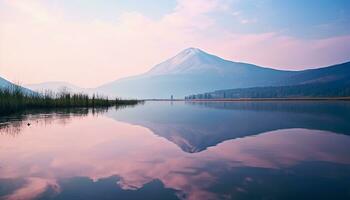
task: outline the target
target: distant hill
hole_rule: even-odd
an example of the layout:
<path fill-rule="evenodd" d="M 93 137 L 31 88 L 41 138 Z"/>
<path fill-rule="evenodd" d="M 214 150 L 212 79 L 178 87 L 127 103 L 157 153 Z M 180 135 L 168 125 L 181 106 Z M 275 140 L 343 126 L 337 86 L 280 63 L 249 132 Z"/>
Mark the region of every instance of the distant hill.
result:
<path fill-rule="evenodd" d="M 341 97 L 350 96 L 350 62 L 345 63 L 323 68 L 302 71 L 299 73 L 283 80 L 280 84 L 284 86 L 256 87 L 222 90 L 186 96 L 187 99 L 205 99 L 228 98 L 277 98 L 300 97 Z"/>
<path fill-rule="evenodd" d="M 0 89 L 10 89 L 16 87 L 20 87 L 23 92 L 27 94 L 34 94 L 36 93 L 31 90 L 27 88 L 20 86 L 17 85 L 1 77 L 0 78 Z"/>
<path fill-rule="evenodd" d="M 350 82 L 350 62 L 345 62 L 347 63 L 338 64 L 327 67 L 320 68 L 316 69 L 312 69 L 301 71 L 300 72 L 285 79 L 280 83 L 283 85 L 297 85 L 306 84 L 333 83 L 337 82 L 343 84 L 349 84 Z"/>
<path fill-rule="evenodd" d="M 14 84 L 10 82 L 5 79 L 0 77 L 0 88 L 5 88 L 13 86 Z"/>
<path fill-rule="evenodd" d="M 89 89 L 82 88 L 77 86 L 70 83 L 59 81 L 52 82 L 54 81 L 50 82 L 46 82 L 35 84 L 30 84 L 26 85 L 26 87 L 34 91 L 40 92 L 44 92 L 48 90 L 54 92 L 60 92 L 63 90 L 65 90 L 72 93 L 88 93 L 88 91 Z"/>

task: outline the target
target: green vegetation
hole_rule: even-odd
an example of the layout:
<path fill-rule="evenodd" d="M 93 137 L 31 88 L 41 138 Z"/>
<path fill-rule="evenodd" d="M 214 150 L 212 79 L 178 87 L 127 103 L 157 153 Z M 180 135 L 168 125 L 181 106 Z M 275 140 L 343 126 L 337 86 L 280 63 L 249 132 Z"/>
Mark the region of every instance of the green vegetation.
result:
<path fill-rule="evenodd" d="M 47 91 L 43 94 L 39 94 L 34 92 L 24 92 L 22 88 L 18 86 L 17 86 L 0 90 L 0 115 L 12 113 L 27 109 L 40 108 L 48 109 L 55 108 L 76 108 L 80 107 L 84 108 L 93 107 L 107 107 L 119 105 L 134 105 L 140 102 L 137 100 L 127 100 L 117 99 L 111 100 L 106 97 L 102 97 L 94 94 L 91 98 L 86 94 L 72 94 L 67 92 L 55 93 Z"/>
<path fill-rule="evenodd" d="M 191 95 L 184 98 L 188 100 L 199 99 L 228 99 L 251 98 L 255 99 L 264 98 L 313 98 L 350 97 L 350 83 L 338 81 L 339 82 L 325 83 L 320 83 L 306 84 L 287 86 L 265 87 L 241 88 L 237 89 L 221 90 L 216 91 L 202 94 Z"/>

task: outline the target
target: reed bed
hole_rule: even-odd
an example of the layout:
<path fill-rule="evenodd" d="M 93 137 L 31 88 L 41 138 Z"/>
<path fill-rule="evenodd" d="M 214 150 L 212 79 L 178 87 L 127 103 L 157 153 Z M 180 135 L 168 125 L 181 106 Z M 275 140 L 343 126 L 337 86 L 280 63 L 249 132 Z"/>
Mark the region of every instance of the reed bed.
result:
<path fill-rule="evenodd" d="M 107 107 L 119 105 L 133 105 L 138 103 L 138 100 L 130 100 L 114 99 L 112 100 L 107 97 L 100 96 L 95 94 L 90 97 L 86 94 L 78 93 L 80 94 L 73 94 L 66 92 L 56 93 L 49 91 L 42 93 L 29 92 L 25 91 L 20 86 L 16 86 L 10 88 L 0 89 L 0 115 L 3 115 L 12 113 L 27 109 L 31 109 L 42 108 L 46 109 L 55 108 L 69 108 L 82 107 L 86 108 L 93 107 Z"/>

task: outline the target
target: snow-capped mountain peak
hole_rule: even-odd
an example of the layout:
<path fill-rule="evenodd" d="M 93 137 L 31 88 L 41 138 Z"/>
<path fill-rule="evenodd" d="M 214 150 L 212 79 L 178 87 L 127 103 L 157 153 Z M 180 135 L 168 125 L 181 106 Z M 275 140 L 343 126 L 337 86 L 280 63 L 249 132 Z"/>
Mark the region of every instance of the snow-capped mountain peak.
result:
<path fill-rule="evenodd" d="M 200 56 L 202 54 L 207 54 L 199 49 L 195 48 L 189 48 L 182 51 L 174 57 L 168 60 L 172 65 L 178 65 L 182 63 L 191 58 Z"/>
<path fill-rule="evenodd" d="M 171 74 L 188 73 L 208 70 L 209 69 L 213 69 L 220 63 L 225 62 L 224 60 L 216 56 L 207 53 L 197 48 L 187 48 L 179 53 L 175 56 L 157 65 L 150 70 L 146 75 L 158 75 Z"/>
<path fill-rule="evenodd" d="M 182 56 L 185 57 L 194 56 L 200 54 L 206 54 L 205 52 L 197 48 L 190 47 L 192 48 L 188 48 L 182 51 L 177 55 L 174 57 L 180 56 L 178 57 Z"/>

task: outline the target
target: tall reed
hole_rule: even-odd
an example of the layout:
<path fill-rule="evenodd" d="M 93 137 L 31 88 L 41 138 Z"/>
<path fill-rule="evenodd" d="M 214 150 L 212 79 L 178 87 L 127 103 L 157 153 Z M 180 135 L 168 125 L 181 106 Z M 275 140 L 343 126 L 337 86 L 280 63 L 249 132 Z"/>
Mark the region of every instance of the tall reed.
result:
<path fill-rule="evenodd" d="M 127 100 L 117 99 L 111 100 L 106 97 L 100 96 L 94 93 L 91 98 L 86 94 L 81 93 L 77 94 L 73 94 L 66 92 L 55 93 L 51 91 L 47 91 L 43 93 L 37 93 L 28 91 L 24 91 L 22 87 L 17 86 L 13 86 L 4 89 L 0 89 L 0 115 L 8 114 L 19 111 L 24 109 L 41 108 L 61 108 L 84 107 L 107 107 L 117 105 L 125 105 L 136 104 L 140 101 L 134 100 Z"/>

